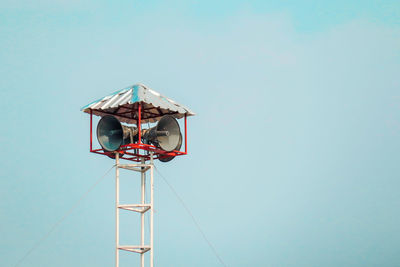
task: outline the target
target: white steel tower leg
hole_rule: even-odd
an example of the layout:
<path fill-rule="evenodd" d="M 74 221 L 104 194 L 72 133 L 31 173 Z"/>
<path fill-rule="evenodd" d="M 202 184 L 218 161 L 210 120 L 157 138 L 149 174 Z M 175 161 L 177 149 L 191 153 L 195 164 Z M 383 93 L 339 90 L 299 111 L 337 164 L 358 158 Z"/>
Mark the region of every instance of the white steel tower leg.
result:
<path fill-rule="evenodd" d="M 141 204 L 145 204 L 145 191 L 146 193 L 145 182 L 146 176 L 145 174 L 144 167 L 141 167 L 142 172 L 141 173 Z M 143 211 L 141 214 L 141 246 L 144 246 L 145 239 L 144 234 L 145 236 L 145 215 Z M 144 253 L 141 253 L 140 257 L 141 261 L 141 267 L 144 267 Z M 140 163 L 145 164 L 145 161 L 143 157 Z"/>
<path fill-rule="evenodd" d="M 154 238 L 153 232 L 154 234 L 153 228 L 154 220 L 153 222 L 154 208 L 154 186 L 153 173 L 154 165 L 153 158 L 153 154 L 151 151 L 150 156 L 150 165 L 151 163 L 150 172 L 150 198 L 151 198 L 150 203 L 151 207 L 150 212 L 150 248 L 151 246 L 150 255 L 150 267 L 153 267 L 154 263 L 154 246 L 153 242 Z"/>
<path fill-rule="evenodd" d="M 116 253 L 115 257 L 116 267 L 119 267 L 119 206 L 118 208 L 119 202 L 119 158 L 119 153 L 115 153 L 115 157 L 116 163 L 115 167 L 116 169 L 116 249 L 115 253 Z"/>

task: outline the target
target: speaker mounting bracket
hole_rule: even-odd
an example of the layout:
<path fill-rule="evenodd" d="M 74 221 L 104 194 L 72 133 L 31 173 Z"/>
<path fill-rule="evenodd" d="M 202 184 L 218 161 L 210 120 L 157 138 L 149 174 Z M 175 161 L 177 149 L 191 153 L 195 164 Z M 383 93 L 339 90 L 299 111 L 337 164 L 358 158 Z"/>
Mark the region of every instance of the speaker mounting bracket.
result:
<path fill-rule="evenodd" d="M 131 111 L 133 114 L 137 114 L 136 126 L 138 130 L 139 139 L 134 143 L 125 144 L 121 146 L 119 150 L 111 152 L 106 151 L 101 148 L 93 148 L 93 111 L 94 110 L 90 109 L 90 152 L 98 154 L 106 155 L 112 158 L 115 158 L 115 152 L 119 153 L 121 159 L 129 160 L 136 162 L 141 162 L 143 158 L 146 162 L 150 160 L 150 154 L 153 153 L 153 159 L 160 159 L 179 156 L 183 155 L 187 155 L 187 116 L 188 115 L 184 114 L 184 151 L 173 150 L 168 152 L 163 150 L 160 148 L 150 144 L 143 143 L 141 139 L 142 121 L 142 102 L 137 105 L 133 105 Z M 118 116 L 118 113 L 115 113 L 114 116 Z M 145 118 L 149 120 L 149 117 Z"/>

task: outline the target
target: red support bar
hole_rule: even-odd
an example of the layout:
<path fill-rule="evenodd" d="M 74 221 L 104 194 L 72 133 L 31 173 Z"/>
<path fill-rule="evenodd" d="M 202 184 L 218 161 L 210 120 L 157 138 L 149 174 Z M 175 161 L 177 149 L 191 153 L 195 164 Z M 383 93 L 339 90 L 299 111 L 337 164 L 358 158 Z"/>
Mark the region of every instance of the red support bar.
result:
<path fill-rule="evenodd" d="M 141 144 L 141 104 L 139 101 L 138 108 L 138 120 L 137 124 L 138 130 L 138 144 Z"/>
<path fill-rule="evenodd" d="M 184 125 L 185 123 L 185 154 L 187 154 L 187 114 L 185 114 Z"/>
<path fill-rule="evenodd" d="M 90 151 L 92 151 L 92 121 L 93 113 L 92 109 L 90 109 Z"/>

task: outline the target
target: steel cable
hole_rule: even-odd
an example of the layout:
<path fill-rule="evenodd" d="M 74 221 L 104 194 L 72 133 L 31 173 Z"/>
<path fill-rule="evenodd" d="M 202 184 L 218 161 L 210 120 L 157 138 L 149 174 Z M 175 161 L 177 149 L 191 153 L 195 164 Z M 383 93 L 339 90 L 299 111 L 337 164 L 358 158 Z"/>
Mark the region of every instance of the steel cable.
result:
<path fill-rule="evenodd" d="M 72 213 L 87 196 L 106 176 L 115 166 L 114 164 L 107 172 L 90 187 L 75 203 L 60 219 L 56 222 L 44 236 L 38 240 L 16 264 L 15 267 L 19 266 L 27 257 L 45 241 L 57 227 L 59 225 Z"/>
<path fill-rule="evenodd" d="M 202 236 L 219 261 L 223 266 L 227 267 L 227 266 L 219 255 L 215 248 L 209 240 L 202 229 L 192 213 L 181 197 L 179 195 L 177 192 L 167 180 L 160 172 L 154 164 L 154 167 L 157 172 L 163 179 L 175 196 L 179 201 L 190 216 L 195 225 Z"/>

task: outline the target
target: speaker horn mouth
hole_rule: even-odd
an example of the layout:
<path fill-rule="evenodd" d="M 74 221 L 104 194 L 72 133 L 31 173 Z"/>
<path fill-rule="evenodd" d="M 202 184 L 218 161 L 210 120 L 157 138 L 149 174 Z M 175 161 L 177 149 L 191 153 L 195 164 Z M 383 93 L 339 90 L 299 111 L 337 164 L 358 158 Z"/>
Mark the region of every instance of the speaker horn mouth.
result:
<path fill-rule="evenodd" d="M 158 145 L 164 150 L 168 152 L 175 150 L 179 143 L 181 138 L 181 135 L 179 123 L 177 121 L 173 116 L 169 115 L 164 115 L 157 124 L 156 129 L 155 129 L 157 137 L 156 137 Z M 161 135 L 157 134 L 159 133 L 163 133 Z"/>
<path fill-rule="evenodd" d="M 163 162 L 168 162 L 175 158 L 175 156 L 162 156 L 162 154 L 159 158 L 160 161 Z M 182 136 L 180 132 L 180 139 L 178 144 L 174 150 L 180 150 L 182 145 Z"/>
<path fill-rule="evenodd" d="M 102 117 L 97 126 L 97 138 L 102 148 L 106 151 L 111 152 L 119 149 L 123 142 L 124 137 L 123 128 L 121 124 L 115 117 L 110 115 L 105 115 L 107 116 Z"/>

